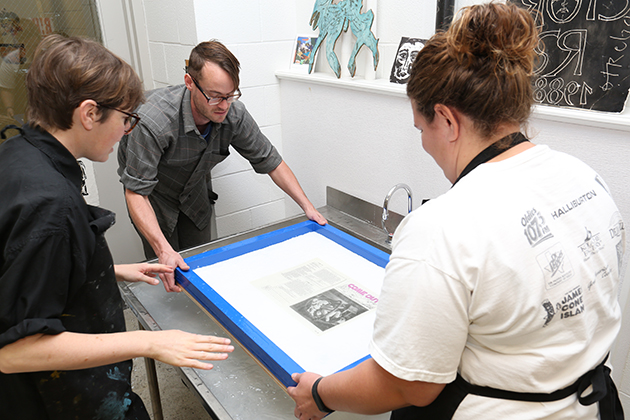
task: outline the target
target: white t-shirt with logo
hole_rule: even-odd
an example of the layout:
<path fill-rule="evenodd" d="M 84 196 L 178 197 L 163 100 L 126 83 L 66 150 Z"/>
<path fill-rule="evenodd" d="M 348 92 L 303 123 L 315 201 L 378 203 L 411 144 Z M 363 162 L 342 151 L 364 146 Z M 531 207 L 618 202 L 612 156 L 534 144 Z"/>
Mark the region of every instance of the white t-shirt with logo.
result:
<path fill-rule="evenodd" d="M 616 297 L 625 245 L 623 222 L 603 180 L 589 167 L 577 159 L 544 146 L 536 146 L 507 160 L 483 164 L 464 177 L 447 193 L 426 203 L 405 218 L 395 233 L 392 252 L 378 306 L 371 352 L 376 362 L 390 373 L 405 380 L 448 383 L 454 380 L 458 370 L 469 383 L 512 391 L 548 393 L 568 386 L 603 360 L 619 331 L 621 311 Z M 453 418 L 516 419 L 597 419 L 597 403 L 589 407 L 580 406 L 575 396 L 551 403 L 516 402 L 468 395 Z"/>

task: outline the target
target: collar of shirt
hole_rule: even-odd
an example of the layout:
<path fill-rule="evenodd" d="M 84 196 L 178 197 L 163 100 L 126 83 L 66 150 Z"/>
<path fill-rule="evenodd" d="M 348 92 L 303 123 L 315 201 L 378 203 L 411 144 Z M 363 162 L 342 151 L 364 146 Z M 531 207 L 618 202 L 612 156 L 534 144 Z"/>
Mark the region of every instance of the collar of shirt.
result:
<path fill-rule="evenodd" d="M 212 130 L 213 124 L 211 123 L 207 125 L 207 126 L 203 133 L 201 133 L 202 137 L 203 137 L 207 140 L 205 141 L 209 141 Z"/>
<path fill-rule="evenodd" d="M 80 190 L 82 183 L 82 171 L 77 161 L 71 153 L 54 137 L 50 133 L 26 124 L 22 127 L 23 133 L 23 137 L 30 143 L 51 159 L 56 169 L 73 184 Z"/>
<path fill-rule="evenodd" d="M 182 99 L 181 109 L 184 128 L 184 132 L 187 133 L 195 132 L 195 133 L 199 134 L 195 124 L 192 112 L 191 103 L 191 94 L 184 84 L 183 86 L 184 92 Z"/>

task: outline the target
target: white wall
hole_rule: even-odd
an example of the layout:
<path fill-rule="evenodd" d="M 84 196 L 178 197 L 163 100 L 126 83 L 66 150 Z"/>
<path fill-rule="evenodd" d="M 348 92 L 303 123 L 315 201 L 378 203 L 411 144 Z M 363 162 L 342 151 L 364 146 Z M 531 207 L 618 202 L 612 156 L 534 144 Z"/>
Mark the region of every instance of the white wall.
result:
<path fill-rule="evenodd" d="M 282 123 L 286 160 L 294 163 L 294 171 L 316 206 L 325 205 L 325 186 L 331 186 L 368 201 L 380 205 L 389 189 L 400 181 L 409 184 L 417 198 L 435 196 L 449 185 L 430 157 L 422 152 L 417 131 L 413 128 L 411 112 L 406 98 L 304 83 L 281 80 Z M 401 36 L 428 38 L 435 32 L 435 2 L 431 0 L 398 0 L 389 2 L 379 2 L 374 8 L 376 19 L 372 29 L 377 38 L 380 58 L 375 78 L 388 80 Z M 347 64 L 349 58 L 343 45 L 349 41 L 351 49 L 355 38 L 351 33 L 343 33 L 335 48 L 342 67 L 342 79 L 348 80 Z M 300 33 L 309 33 L 308 25 L 314 2 L 301 2 L 296 19 Z M 324 44 L 318 53 L 316 70 L 318 74 L 332 74 L 325 57 Z M 402 192 L 395 195 L 391 203 L 393 210 L 402 213 L 406 212 L 406 198 Z M 366 67 L 371 59 L 371 54 L 365 46 L 356 61 Z M 366 73 L 365 69 L 358 69 L 357 73 Z"/>
<path fill-rule="evenodd" d="M 152 88 L 152 74 L 147 45 L 146 28 L 141 0 L 97 0 L 97 6 L 102 29 L 104 45 L 133 66 L 143 79 L 145 87 L 149 84 Z M 117 220 L 116 224 L 108 230 L 106 235 L 115 263 L 127 263 L 140 261 L 144 259 L 141 242 L 131 224 L 124 201 L 123 188 L 117 175 L 117 146 L 106 163 L 94 163 L 94 168 L 99 195 L 100 205 L 115 212 Z M 139 37 L 133 35 L 138 32 L 142 35 Z"/>
<path fill-rule="evenodd" d="M 280 101 L 279 84 L 273 73 L 279 68 L 288 67 L 295 33 L 295 2 L 286 0 L 266 0 L 241 2 L 194 0 L 198 41 L 216 39 L 224 43 L 234 53 L 241 63 L 241 81 L 242 101 L 258 123 L 262 131 L 282 154 L 283 142 L 280 121 Z M 232 150 L 231 156 L 213 170 L 213 187 L 219 198 L 215 207 L 218 235 L 223 236 L 257 227 L 280 220 L 288 216 L 285 210 L 285 194 L 273 184 L 268 176 L 256 174 L 241 156 Z"/>

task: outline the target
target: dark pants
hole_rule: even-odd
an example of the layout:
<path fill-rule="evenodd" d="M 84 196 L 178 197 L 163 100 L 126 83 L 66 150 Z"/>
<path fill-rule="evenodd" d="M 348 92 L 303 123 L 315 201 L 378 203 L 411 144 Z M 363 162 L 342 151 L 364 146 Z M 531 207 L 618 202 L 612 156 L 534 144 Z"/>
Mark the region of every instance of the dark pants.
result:
<path fill-rule="evenodd" d="M 176 226 L 173 232 L 170 236 L 165 235 L 167 240 L 174 250 L 178 252 L 184 250 L 210 242 L 212 238 L 211 235 L 211 222 L 204 230 L 199 230 L 193 222 L 182 212 L 180 212 Z M 140 234 L 146 259 L 149 260 L 157 257 L 154 251 L 146 239 Z"/>

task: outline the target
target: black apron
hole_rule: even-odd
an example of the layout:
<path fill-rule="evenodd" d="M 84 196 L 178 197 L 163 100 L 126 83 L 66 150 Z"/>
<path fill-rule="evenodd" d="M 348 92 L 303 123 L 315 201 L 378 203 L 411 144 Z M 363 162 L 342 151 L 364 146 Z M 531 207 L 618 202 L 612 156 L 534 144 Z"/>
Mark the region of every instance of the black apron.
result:
<path fill-rule="evenodd" d="M 541 393 L 521 393 L 474 385 L 470 384 L 458 374 L 455 381 L 446 385 L 444 389 L 432 403 L 425 407 L 410 406 L 392 411 L 390 420 L 451 420 L 460 404 L 468 394 L 502 399 L 531 402 L 548 402 L 560 400 L 577 393 L 579 402 L 583 405 L 590 405 L 598 401 L 601 420 L 624 420 L 622 408 L 615 385 L 610 375 L 610 369 L 605 365 L 608 355 L 602 363 L 592 370 L 584 374 L 573 384 L 568 387 L 549 394 Z M 521 133 L 509 134 L 510 142 L 505 148 L 497 147 L 495 142 L 482 151 L 466 166 L 453 185 L 478 166 L 492 159 L 507 150 L 519 144 L 529 140 Z M 585 396 L 581 395 L 590 385 L 594 386 L 591 393 Z"/>
<path fill-rule="evenodd" d="M 610 370 L 605 364 L 607 356 L 603 362 L 594 369 L 584 374 L 573 384 L 563 389 L 550 393 L 523 393 L 473 385 L 467 382 L 458 373 L 455 381 L 446 385 L 442 392 L 432 403 L 425 407 L 410 406 L 392 411 L 390 420 L 446 420 L 452 418 L 460 404 L 468 394 L 486 397 L 529 402 L 548 402 L 557 401 L 578 393 L 578 401 L 585 406 L 598 402 L 601 420 L 624 420 L 624 415 L 616 387 L 610 375 Z M 581 394 L 592 384 L 592 392 L 585 396 Z"/>

